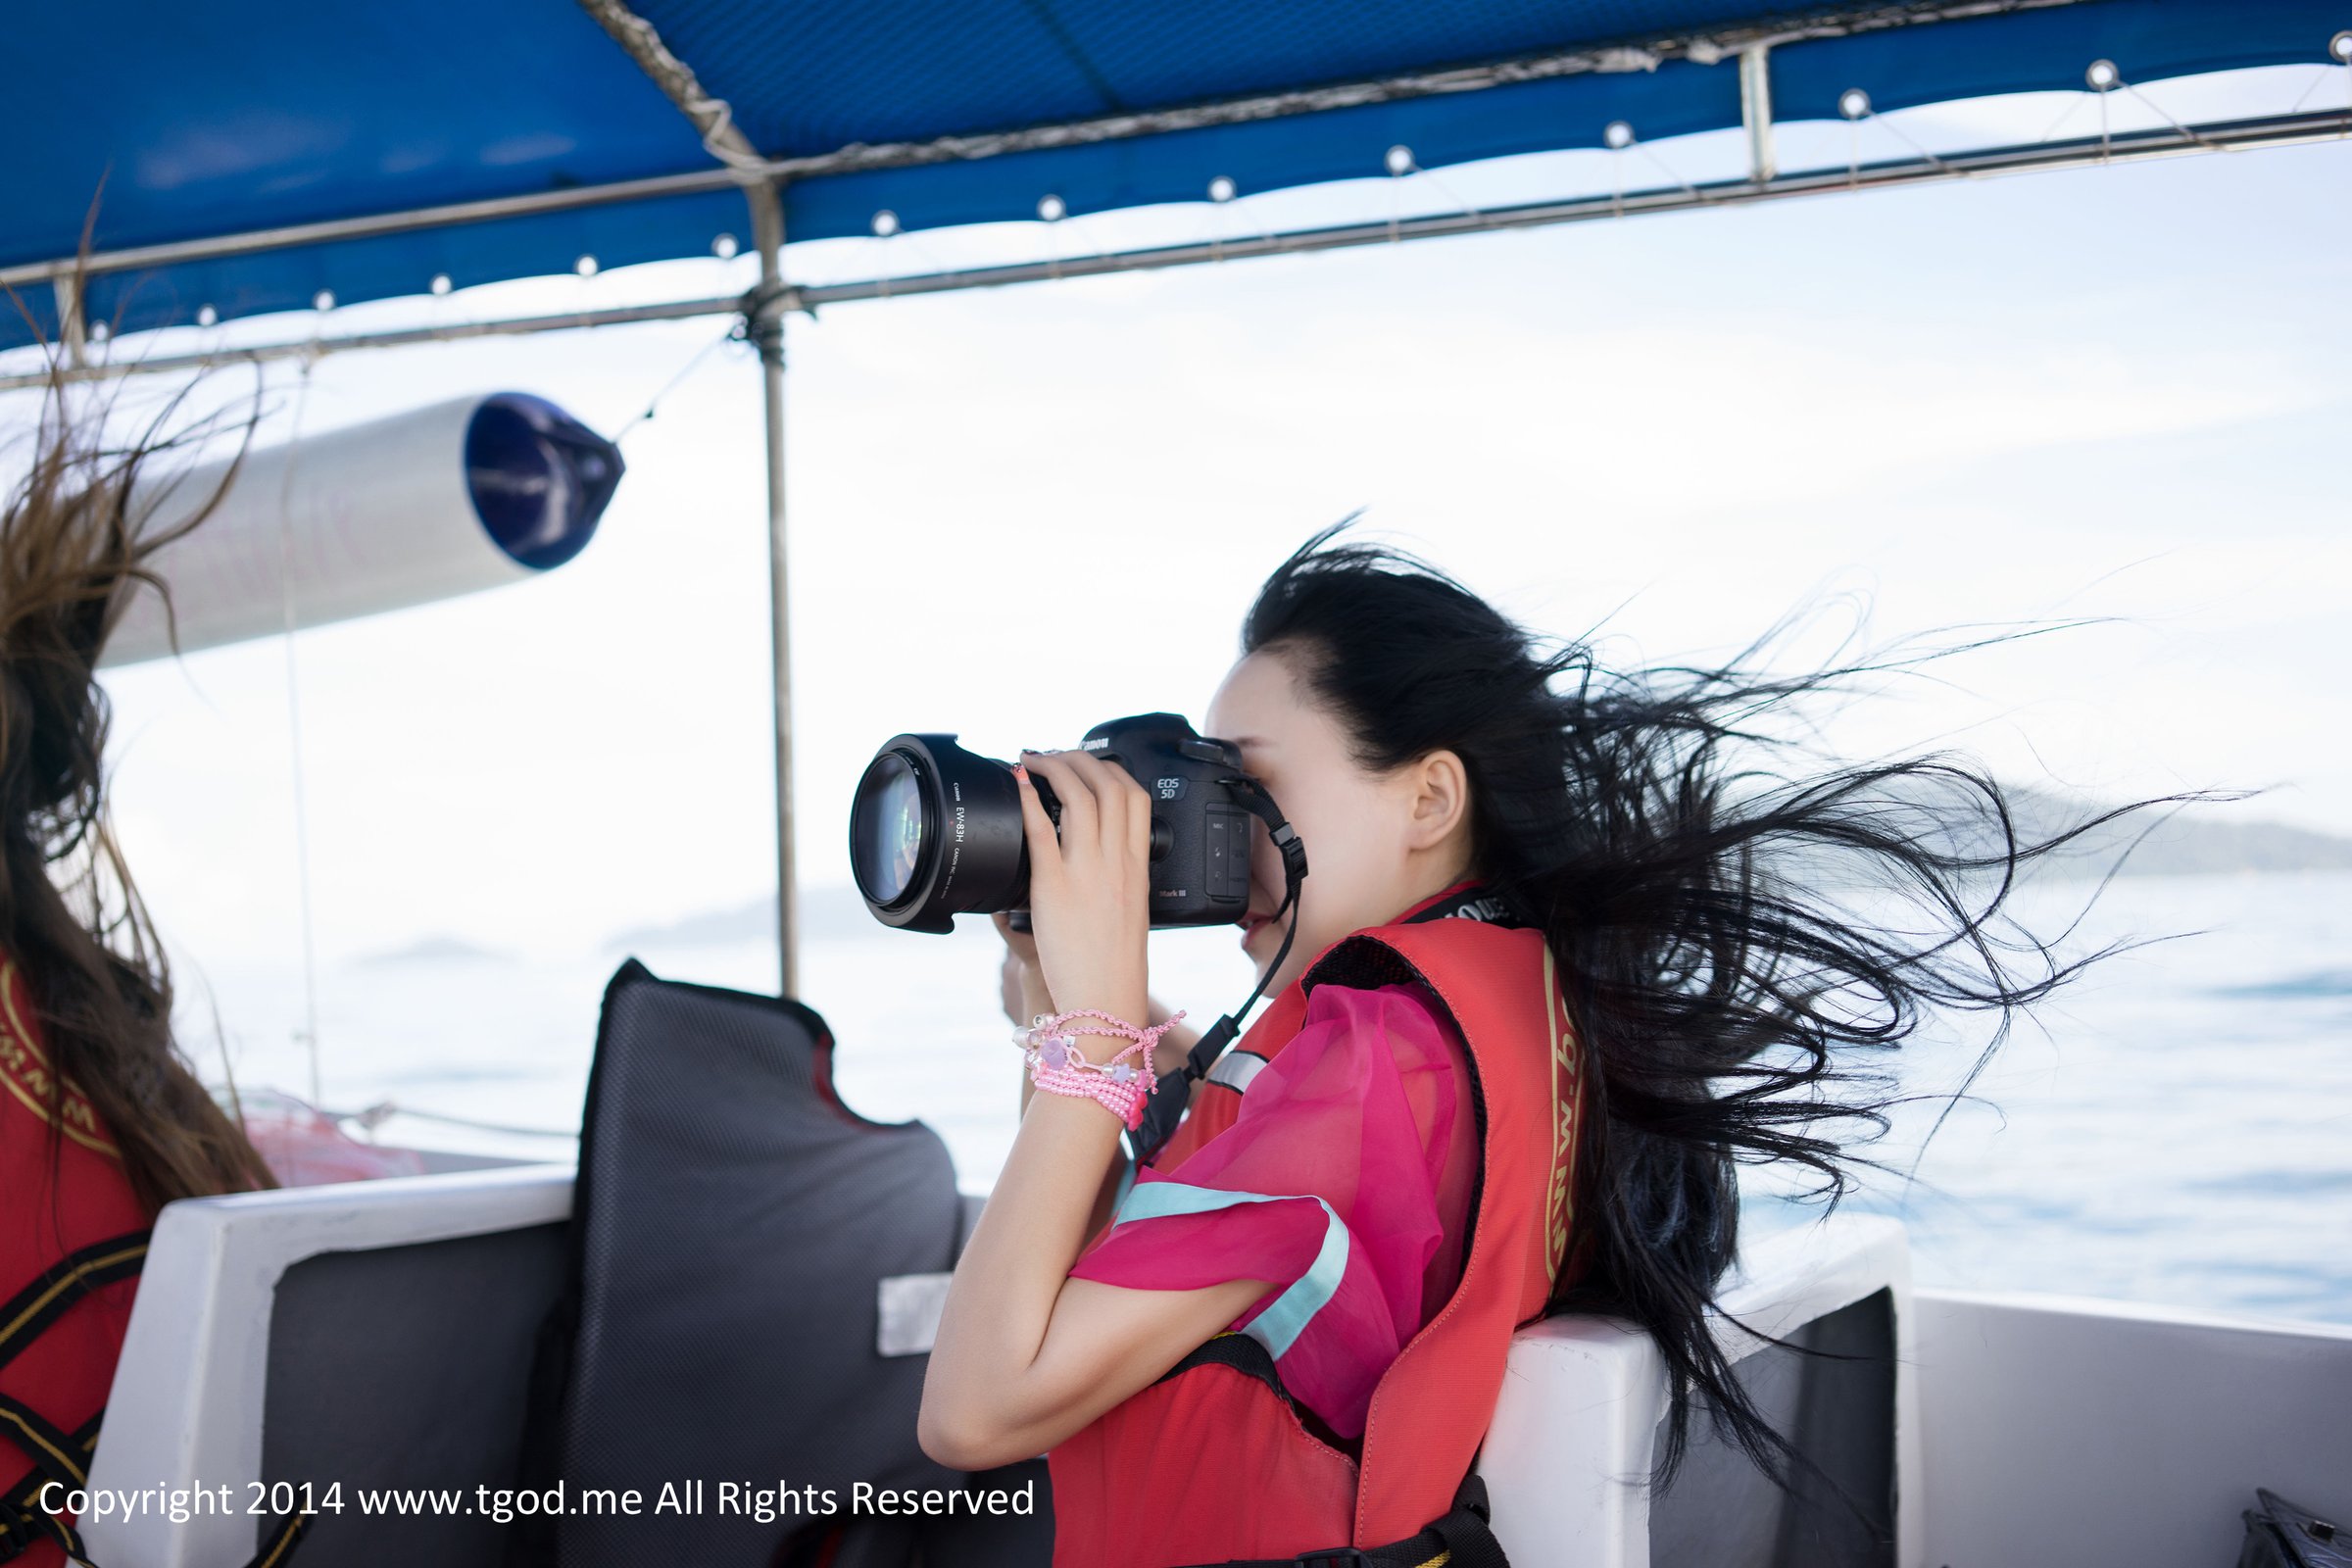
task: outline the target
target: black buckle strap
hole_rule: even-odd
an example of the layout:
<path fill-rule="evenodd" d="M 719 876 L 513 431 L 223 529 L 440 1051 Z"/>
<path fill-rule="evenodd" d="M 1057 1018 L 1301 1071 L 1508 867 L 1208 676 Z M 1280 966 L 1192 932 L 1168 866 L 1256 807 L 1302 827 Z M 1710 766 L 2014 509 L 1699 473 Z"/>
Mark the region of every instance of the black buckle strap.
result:
<path fill-rule="evenodd" d="M 1408 1539 L 1372 1548 L 1341 1546 L 1300 1553 L 1290 1559 L 1237 1559 L 1200 1568 L 1425 1568 L 1442 1559 L 1448 1568 L 1509 1568 L 1508 1559 L 1490 1525 L 1490 1507 L 1484 1479 L 1472 1473 L 1464 1479 L 1447 1513 Z"/>
<path fill-rule="evenodd" d="M 75 1527 L 40 1508 L 38 1500 L 43 1490 L 58 1479 L 58 1471 L 49 1464 L 37 1463 L 0 1497 L 0 1565 L 11 1561 L 34 1545 L 46 1543 L 58 1544 L 71 1560 L 79 1561 L 86 1557 Z M 95 1417 L 65 1441 L 67 1448 L 84 1460 L 93 1452 L 100 1422 Z"/>
<path fill-rule="evenodd" d="M 35 1504 L 12 1498 L 0 1502 L 0 1564 L 11 1562 L 37 1544 L 54 1544 L 67 1553 L 71 1561 L 83 1558 L 81 1543 L 74 1527 L 39 1509 Z"/>
<path fill-rule="evenodd" d="M 57 1544 L 71 1563 L 87 1565 L 86 1551 L 78 1534 L 73 1526 L 34 1507 L 19 1508 L 8 1504 L 0 1506 L 0 1564 L 12 1561 L 36 1544 Z"/>
<path fill-rule="evenodd" d="M 41 1491 L 54 1483 L 72 1490 L 82 1486 L 99 1428 L 97 1417 L 70 1436 L 23 1402 L 0 1396 L 0 1440 L 23 1450 L 33 1465 L 0 1499 L 0 1563 L 10 1562 L 37 1544 L 57 1544 L 73 1562 L 87 1561 L 76 1528 L 39 1506 Z M 79 1299 L 106 1285 L 137 1276 L 145 1261 L 151 1233 L 143 1230 L 92 1243 L 64 1256 L 0 1304 L 0 1367 L 19 1355 Z"/>
<path fill-rule="evenodd" d="M 309 1512 L 298 1509 L 280 1518 L 269 1543 L 246 1567 L 248 1568 L 280 1568 L 309 1528 L 313 1515 Z"/>
<path fill-rule="evenodd" d="M 91 1244 L 66 1255 L 0 1305 L 0 1365 L 5 1365 L 83 1296 L 113 1282 L 136 1276 L 143 1265 L 151 1233 L 141 1230 Z"/>
<path fill-rule="evenodd" d="M 27 1513 L 11 1505 L 0 1504 L 0 1565 L 14 1560 L 42 1540 L 54 1539 L 45 1533 L 35 1535 L 33 1521 Z"/>
<path fill-rule="evenodd" d="M 86 1484 L 86 1450 L 74 1439 L 27 1405 L 0 1395 L 0 1437 L 8 1440 L 31 1461 L 36 1472 L 72 1491 Z"/>
<path fill-rule="evenodd" d="M 1484 1479 L 1474 1473 L 1466 1476 L 1458 1490 L 1453 1507 L 1424 1533 L 1435 1535 L 1448 1555 L 1446 1568 L 1508 1568 L 1508 1559 L 1491 1527 L 1491 1507 Z"/>
<path fill-rule="evenodd" d="M 71 1563 L 91 1568 L 85 1546 L 75 1526 L 40 1507 L 39 1498 L 46 1487 L 59 1482 L 59 1472 L 49 1464 L 38 1463 L 0 1498 L 0 1566 L 11 1562 L 37 1544 L 57 1544 Z M 268 1542 L 245 1568 L 282 1568 L 312 1522 L 312 1513 L 297 1510 L 277 1519 Z M 64 1442 L 73 1455 L 78 1456 L 84 1467 L 95 1446 L 102 1419 L 94 1417 Z"/>

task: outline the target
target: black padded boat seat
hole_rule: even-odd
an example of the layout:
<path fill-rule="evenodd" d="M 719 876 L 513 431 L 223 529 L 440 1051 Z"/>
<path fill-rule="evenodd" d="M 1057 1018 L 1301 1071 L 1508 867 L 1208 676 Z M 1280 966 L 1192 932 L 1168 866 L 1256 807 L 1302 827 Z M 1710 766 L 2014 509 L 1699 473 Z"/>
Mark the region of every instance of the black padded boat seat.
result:
<path fill-rule="evenodd" d="M 816 1013 L 795 1002 L 661 981 L 632 959 L 610 982 L 588 1089 L 570 1241 L 572 1285 L 542 1335 L 526 1470 L 534 1487 L 564 1486 L 566 1514 L 517 1537 L 513 1561 L 589 1568 L 665 1562 L 719 1568 L 798 1561 L 906 1561 L 905 1527 L 851 1514 L 855 1487 L 952 1489 L 967 1482 L 924 1459 L 914 1434 L 928 1337 L 894 1323 L 886 1346 L 881 1300 L 937 1299 L 921 1279 L 952 1269 L 965 1221 L 952 1164 L 941 1139 L 922 1123 L 877 1124 L 849 1111 L 832 1089 L 829 1033 Z"/>

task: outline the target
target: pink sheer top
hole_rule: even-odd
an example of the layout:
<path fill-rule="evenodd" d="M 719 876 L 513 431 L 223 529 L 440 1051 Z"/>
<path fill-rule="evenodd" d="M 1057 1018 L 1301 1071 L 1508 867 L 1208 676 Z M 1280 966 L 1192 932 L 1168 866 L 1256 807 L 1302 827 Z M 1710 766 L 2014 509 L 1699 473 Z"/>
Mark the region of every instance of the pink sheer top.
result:
<path fill-rule="evenodd" d="M 1143 1169 L 1108 1230 L 1072 1269 L 1072 1276 L 1136 1289 L 1197 1289 L 1238 1279 L 1263 1279 L 1275 1286 L 1232 1327 L 1259 1341 L 1273 1356 L 1287 1390 L 1343 1440 L 1361 1436 L 1373 1389 L 1403 1347 L 1444 1302 L 1460 1277 L 1477 1163 L 1477 1139 L 1460 1036 L 1419 986 L 1392 985 L 1366 990 L 1325 984 L 1311 994 L 1300 1029 L 1250 1084 L 1236 1122 L 1171 1173 Z"/>

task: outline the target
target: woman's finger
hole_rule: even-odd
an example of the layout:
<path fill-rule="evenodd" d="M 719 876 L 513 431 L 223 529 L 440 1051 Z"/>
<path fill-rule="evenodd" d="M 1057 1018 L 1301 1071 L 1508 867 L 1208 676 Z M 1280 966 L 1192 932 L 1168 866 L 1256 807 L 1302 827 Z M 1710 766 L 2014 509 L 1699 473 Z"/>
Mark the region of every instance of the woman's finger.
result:
<path fill-rule="evenodd" d="M 1034 881 L 1040 869 L 1057 873 L 1061 860 L 1060 847 L 1053 820 L 1046 811 L 1025 766 L 1016 766 L 1013 770 Z M 1008 946 L 1013 938 L 1008 922 L 999 927 L 1005 932 Z"/>
<path fill-rule="evenodd" d="M 1069 754 L 1023 752 L 1022 762 L 1053 788 L 1061 806 L 1060 830 L 1064 851 L 1091 850 L 1098 840 L 1100 813 L 1096 799 L 1084 778 L 1070 765 Z"/>
<path fill-rule="evenodd" d="M 1100 840 L 1106 854 L 1134 855 L 1139 845 L 1149 851 L 1149 795 L 1123 767 L 1089 753 L 1066 754 L 1064 760 L 1077 775 L 1084 779 L 1097 805 Z"/>

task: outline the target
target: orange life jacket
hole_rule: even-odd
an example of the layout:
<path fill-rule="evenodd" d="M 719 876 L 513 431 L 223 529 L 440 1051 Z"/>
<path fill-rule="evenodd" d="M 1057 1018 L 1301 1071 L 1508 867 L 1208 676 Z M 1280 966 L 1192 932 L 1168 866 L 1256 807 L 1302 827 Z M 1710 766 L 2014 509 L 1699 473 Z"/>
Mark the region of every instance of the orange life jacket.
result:
<path fill-rule="evenodd" d="M 1461 1033 L 1470 1062 L 1481 1142 L 1480 1175 L 1464 1271 L 1453 1294 L 1401 1351 L 1374 1391 L 1359 1458 L 1317 1438 L 1298 1415 L 1262 1347 L 1243 1334 L 1224 1334 L 1051 1452 L 1057 1568 L 1152 1568 L 1381 1547 L 1407 1540 L 1448 1513 L 1488 1429 L 1514 1328 L 1542 1314 L 1568 1250 L 1583 1071 L 1550 954 L 1540 932 L 1484 922 L 1457 891 L 1337 944 L 1277 999 L 1229 1054 L 1244 1070 L 1213 1073 L 1155 1165 L 1172 1169 L 1238 1117 L 1250 1062 L 1271 1059 L 1298 1031 L 1314 985 L 1418 982 L 1430 988 Z M 1452 897 L 1471 917 L 1429 919 L 1433 906 Z"/>

